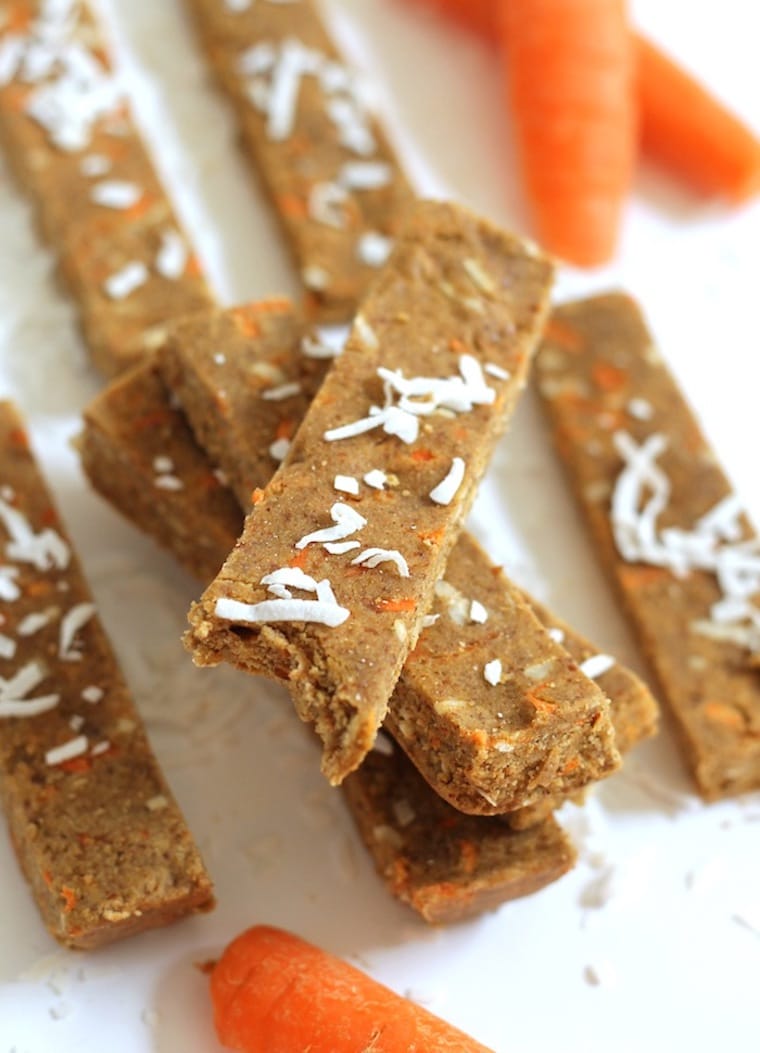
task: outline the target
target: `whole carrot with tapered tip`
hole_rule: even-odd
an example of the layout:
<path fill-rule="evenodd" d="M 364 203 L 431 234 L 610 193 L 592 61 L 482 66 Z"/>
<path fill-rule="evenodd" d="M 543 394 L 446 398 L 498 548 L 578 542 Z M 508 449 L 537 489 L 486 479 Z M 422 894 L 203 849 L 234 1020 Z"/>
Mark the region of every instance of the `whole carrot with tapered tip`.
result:
<path fill-rule="evenodd" d="M 391 991 L 343 961 L 283 930 L 266 926 L 254 926 L 232 942 L 211 973 L 211 989 L 217 1033 L 222 1044 L 239 1053 L 385 1053 L 492 1053 L 487 1048 L 427 1011 Z"/>

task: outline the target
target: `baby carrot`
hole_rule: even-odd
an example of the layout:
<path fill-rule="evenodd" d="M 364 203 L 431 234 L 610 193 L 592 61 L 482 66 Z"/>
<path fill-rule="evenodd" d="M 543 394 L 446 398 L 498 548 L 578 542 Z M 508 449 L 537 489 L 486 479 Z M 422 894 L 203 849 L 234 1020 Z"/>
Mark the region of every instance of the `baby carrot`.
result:
<path fill-rule="evenodd" d="M 642 148 L 698 191 L 723 197 L 730 201 L 741 202 L 760 190 L 760 140 L 699 83 L 641 35 L 636 35 L 636 55 Z"/>
<path fill-rule="evenodd" d="M 636 147 L 636 110 L 633 87 L 633 50 L 624 0 L 522 0 L 503 4 L 500 9 L 500 30 L 505 59 L 506 90 L 513 115 L 528 198 L 535 215 L 539 238 L 551 251 L 578 265 L 596 265 L 607 261 L 614 250 L 621 213 L 632 178 Z"/>
<path fill-rule="evenodd" d="M 217 1034 L 222 1044 L 239 1053 L 343 1053 L 462 1053 L 491 1053 L 485 1047 L 432 1014 L 389 990 L 343 961 L 282 930 L 265 926 L 255 926 L 238 937 L 225 951 L 211 973 L 211 990 Z"/>

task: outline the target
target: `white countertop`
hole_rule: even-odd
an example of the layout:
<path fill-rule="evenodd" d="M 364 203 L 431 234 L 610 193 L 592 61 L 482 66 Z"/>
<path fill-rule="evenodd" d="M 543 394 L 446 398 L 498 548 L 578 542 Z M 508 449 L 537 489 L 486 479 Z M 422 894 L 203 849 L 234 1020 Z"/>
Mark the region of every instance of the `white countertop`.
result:
<path fill-rule="evenodd" d="M 429 927 L 387 894 L 363 849 L 340 796 L 320 776 L 315 748 L 281 689 L 227 670 L 196 671 L 177 641 L 198 586 L 90 491 L 66 442 L 78 428 L 78 412 L 101 383 L 86 364 L 72 309 L 53 284 L 51 259 L 32 232 L 29 210 L 0 166 L 0 391 L 20 404 L 165 769 L 215 878 L 219 902 L 216 912 L 90 955 L 64 952 L 45 933 L 4 834 L 0 832 L 0 1053 L 214 1053 L 206 979 L 195 967 L 254 921 L 280 924 L 350 960 L 503 1053 L 757 1049 L 757 1002 L 760 971 L 760 794 L 707 807 L 693 795 L 668 729 L 635 752 L 583 809 L 566 806 L 561 817 L 582 855 L 576 871 L 542 892 L 450 929 Z M 756 522 L 760 522 L 756 459 L 758 446 L 760 202 L 732 211 L 701 203 L 649 166 L 642 166 L 628 210 L 617 263 L 596 273 L 561 272 L 557 293 L 562 298 L 620 285 L 639 298 L 666 357 L 682 383 Z M 212 87 L 176 0 L 102 0 L 147 134 L 222 300 L 231 302 L 296 291 L 274 224 L 235 150 L 232 116 Z M 518 183 L 510 168 L 508 134 L 495 60 L 490 52 L 402 0 L 330 0 L 346 40 L 377 86 L 378 101 L 412 166 L 422 192 L 456 196 L 498 221 L 527 232 Z M 495 560 L 608 651 L 642 671 L 641 662 L 595 562 L 531 395 L 527 396 L 482 488 L 471 522 Z M 760 81 L 757 71 L 760 8 L 754 0 L 722 0 L 718 14 L 708 0 L 641 0 L 633 5 L 639 24 L 697 70 L 760 132 Z"/>

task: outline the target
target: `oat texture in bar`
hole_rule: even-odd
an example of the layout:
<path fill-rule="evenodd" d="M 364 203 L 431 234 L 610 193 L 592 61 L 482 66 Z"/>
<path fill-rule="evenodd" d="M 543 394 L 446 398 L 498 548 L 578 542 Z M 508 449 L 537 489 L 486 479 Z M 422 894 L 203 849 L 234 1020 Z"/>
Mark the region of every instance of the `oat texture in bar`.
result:
<path fill-rule="evenodd" d="M 311 406 L 282 465 L 249 516 L 242 539 L 192 613 L 187 645 L 200 666 L 228 661 L 246 670 L 288 680 L 299 716 L 313 725 L 324 742 L 323 771 L 336 783 L 357 766 L 370 747 L 407 654 L 414 645 L 433 594 L 497 437 L 503 430 L 522 386 L 544 317 L 552 269 L 535 250 L 455 205 L 421 202 L 357 317 L 348 341 Z M 380 499 L 365 477 L 380 477 L 392 480 Z M 360 493 L 352 495 L 335 484 L 354 479 Z"/>
<path fill-rule="evenodd" d="M 199 30 L 199 39 L 221 85 L 234 105 L 244 150 L 250 158 L 280 220 L 305 289 L 312 318 L 324 322 L 349 321 L 368 286 L 387 259 L 403 215 L 412 202 L 412 192 L 387 137 L 367 106 L 366 90 L 338 52 L 312 0 L 283 2 L 227 3 L 223 0 L 186 0 Z"/>
<path fill-rule="evenodd" d="M 269 481 L 274 470 L 286 454 L 295 431 L 331 364 L 334 352 L 310 332 L 287 299 L 261 301 L 230 309 L 206 312 L 185 319 L 173 326 L 158 359 L 165 383 L 179 401 L 200 444 L 225 476 L 243 508 L 250 509 L 253 490 Z"/>
<path fill-rule="evenodd" d="M 675 721 L 689 766 L 701 793 L 707 801 L 760 787 L 760 684 L 756 664 L 760 643 L 760 544 L 681 391 L 670 374 L 635 303 L 625 295 L 613 294 L 563 306 L 553 314 L 538 360 L 539 385 L 560 453 L 604 564 L 610 572 Z"/>
<path fill-rule="evenodd" d="M 239 505 L 225 485 L 226 480 L 198 448 L 183 414 L 174 406 L 162 382 L 155 361 L 149 361 L 116 379 L 84 409 L 84 426 L 77 444 L 83 468 L 95 489 L 164 548 L 169 549 L 188 571 L 206 584 L 214 578 L 242 530 L 243 517 Z"/>
<path fill-rule="evenodd" d="M 90 949 L 213 906 L 212 887 L 197 848 L 152 753 L 139 716 L 99 620 L 90 593 L 29 448 L 22 421 L 10 403 L 0 403 L 0 595 L 3 602 L 0 629 L 0 794 L 16 852 L 46 926 L 55 938 L 67 946 Z"/>
<path fill-rule="evenodd" d="M 120 372 L 161 343 L 165 319 L 208 306 L 212 299 L 197 264 L 130 116 L 128 103 L 113 71 L 103 36 L 88 6 L 78 0 L 6 0 L 0 25 L 0 138 L 20 184 L 33 201 L 41 232 L 58 257 L 61 274 L 74 300 L 93 362 L 107 376 Z"/>
<path fill-rule="evenodd" d="M 368 754 L 361 767 L 344 781 L 343 788 L 360 834 L 374 860 L 376 869 L 391 893 L 433 923 L 454 922 L 494 908 L 503 903 L 535 892 L 564 875 L 574 864 L 577 855 L 566 834 L 551 816 L 526 831 L 513 831 L 497 819 L 460 813 L 430 789 L 402 751 L 381 732 L 375 748 Z"/>

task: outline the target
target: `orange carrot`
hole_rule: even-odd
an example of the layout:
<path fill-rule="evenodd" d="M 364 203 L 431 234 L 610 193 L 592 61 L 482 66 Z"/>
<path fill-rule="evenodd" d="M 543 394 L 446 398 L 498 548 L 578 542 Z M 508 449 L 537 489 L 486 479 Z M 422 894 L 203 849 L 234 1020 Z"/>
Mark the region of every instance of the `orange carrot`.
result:
<path fill-rule="evenodd" d="M 501 41 L 505 54 L 506 89 L 515 122 L 517 139 L 528 197 L 535 215 L 539 238 L 547 248 L 571 262 L 582 265 L 595 265 L 607 261 L 614 251 L 621 213 L 632 179 L 636 148 L 636 110 L 633 88 L 633 53 L 624 0 L 522 0 L 503 4 L 500 10 Z"/>
<path fill-rule="evenodd" d="M 222 1045 L 241 1053 L 364 1053 L 490 1053 L 484 1046 L 335 957 L 282 930 L 257 925 L 239 936 L 225 951 L 210 978 L 216 1030 Z"/>
<path fill-rule="evenodd" d="M 729 201 L 740 202 L 760 191 L 760 140 L 701 84 L 650 41 L 640 34 L 634 34 L 636 103 L 639 110 L 640 141 L 644 154 L 668 169 L 694 190 L 723 197 Z M 521 0 L 423 0 L 465 28 L 492 42 L 496 40 L 500 9 L 511 3 L 518 6 Z"/>
<path fill-rule="evenodd" d="M 647 153 L 670 169 L 694 189 L 723 197 L 730 201 L 741 202 L 760 190 L 760 140 L 692 77 L 641 35 L 636 36 L 636 55 L 642 146 Z"/>

